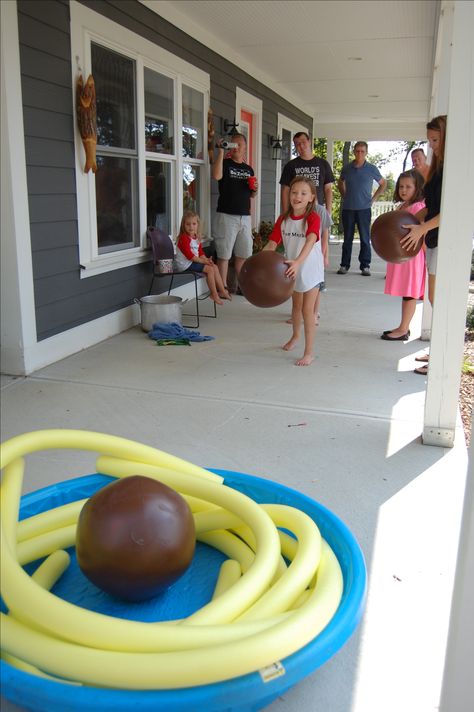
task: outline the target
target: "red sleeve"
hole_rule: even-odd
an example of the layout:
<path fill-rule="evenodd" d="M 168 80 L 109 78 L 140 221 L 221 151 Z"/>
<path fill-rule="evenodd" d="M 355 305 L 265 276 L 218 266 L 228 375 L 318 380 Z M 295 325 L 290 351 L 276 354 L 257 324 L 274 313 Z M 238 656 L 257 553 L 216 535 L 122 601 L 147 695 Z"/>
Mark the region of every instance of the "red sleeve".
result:
<path fill-rule="evenodd" d="M 177 246 L 187 259 L 192 261 L 195 256 L 190 246 L 190 237 L 185 234 L 181 234 L 178 239 Z"/>
<path fill-rule="evenodd" d="M 280 215 L 277 220 L 275 224 L 269 237 L 269 240 L 273 241 L 278 245 L 282 242 L 281 225 L 284 217 Z"/>
<path fill-rule="evenodd" d="M 316 234 L 318 242 L 320 238 L 320 218 L 318 214 L 313 212 L 307 217 L 307 223 L 306 236 L 312 233 Z"/>

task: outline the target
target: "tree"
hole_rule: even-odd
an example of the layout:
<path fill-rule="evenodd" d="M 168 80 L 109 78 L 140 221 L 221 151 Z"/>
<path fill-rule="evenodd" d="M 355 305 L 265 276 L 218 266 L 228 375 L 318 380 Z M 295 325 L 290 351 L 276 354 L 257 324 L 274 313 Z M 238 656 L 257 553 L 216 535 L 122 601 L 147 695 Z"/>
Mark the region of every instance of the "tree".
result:
<path fill-rule="evenodd" d="M 424 147 L 427 141 L 398 141 L 399 145 L 394 149 L 391 150 L 389 154 L 389 159 L 400 155 L 404 155 L 403 164 L 403 172 L 407 170 L 406 166 L 409 156 L 411 152 L 414 148 Z"/>
<path fill-rule="evenodd" d="M 396 182 L 394 177 L 392 173 L 388 173 L 388 174 L 384 176 L 387 182 L 384 192 L 378 197 L 378 200 L 388 202 L 393 202 L 393 196 L 395 188 L 395 184 Z"/>
<path fill-rule="evenodd" d="M 351 159 L 351 155 L 352 141 L 334 141 L 333 146 L 333 170 L 336 180 L 340 176 L 343 166 L 347 165 Z M 387 157 L 379 153 L 367 155 L 367 160 L 378 167 L 381 172 L 392 156 L 399 155 L 404 151 L 406 161 L 411 149 L 423 142 L 400 142 L 401 146 L 391 151 Z M 333 232 L 337 232 L 340 236 L 343 232 L 341 210 L 341 196 L 336 186 L 333 192 L 333 201 L 332 218 L 334 223 Z M 383 175 L 387 181 L 386 189 L 379 199 L 385 201 L 392 201 L 395 184 L 395 180 L 393 175 L 389 172 L 388 176 Z M 323 138 L 315 138 L 313 144 L 313 151 L 314 155 L 327 159 L 327 141 Z"/>
<path fill-rule="evenodd" d="M 344 165 L 348 164 L 350 157 L 351 141 L 334 141 L 333 146 L 333 171 L 337 182 Z M 332 229 L 339 234 L 343 233 L 341 217 L 341 197 L 336 185 L 333 194 L 332 218 L 335 226 L 338 226 Z M 323 138 L 314 138 L 313 151 L 314 155 L 327 159 L 327 140 Z"/>

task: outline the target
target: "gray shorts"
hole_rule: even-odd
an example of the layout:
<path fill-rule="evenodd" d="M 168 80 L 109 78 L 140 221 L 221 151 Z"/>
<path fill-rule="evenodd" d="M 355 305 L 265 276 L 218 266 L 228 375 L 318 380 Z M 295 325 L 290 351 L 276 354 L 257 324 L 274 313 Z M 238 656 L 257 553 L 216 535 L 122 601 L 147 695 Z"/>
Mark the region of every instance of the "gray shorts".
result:
<path fill-rule="evenodd" d="M 251 228 L 251 217 L 246 215 L 241 216 L 222 213 L 216 213 L 213 225 L 213 236 L 218 259 L 231 259 L 233 252 L 236 257 L 246 259 L 252 255 L 253 245 L 253 240 Z"/>
<path fill-rule="evenodd" d="M 426 247 L 426 264 L 428 271 L 428 275 L 436 275 L 437 260 L 438 254 L 438 247 L 432 248 Z"/>

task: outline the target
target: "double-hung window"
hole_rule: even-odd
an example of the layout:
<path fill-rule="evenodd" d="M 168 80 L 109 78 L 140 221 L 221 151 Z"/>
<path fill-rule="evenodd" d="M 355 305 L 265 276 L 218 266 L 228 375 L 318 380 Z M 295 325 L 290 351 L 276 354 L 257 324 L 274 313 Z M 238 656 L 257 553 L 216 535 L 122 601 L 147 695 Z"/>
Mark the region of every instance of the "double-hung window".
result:
<path fill-rule="evenodd" d="M 149 259 L 146 232 L 148 226 L 159 227 L 172 237 L 176 236 L 184 209 L 192 209 L 200 214 L 204 237 L 209 229 L 210 200 L 207 149 L 207 114 L 209 103 L 209 75 L 174 55 L 74 1 L 71 5 L 71 34 L 74 88 L 80 73 L 85 78 L 92 73 L 96 91 L 97 121 L 97 172 L 84 173 L 84 152 L 79 131 L 76 125 L 76 174 L 81 275 L 86 277 L 127 266 Z"/>

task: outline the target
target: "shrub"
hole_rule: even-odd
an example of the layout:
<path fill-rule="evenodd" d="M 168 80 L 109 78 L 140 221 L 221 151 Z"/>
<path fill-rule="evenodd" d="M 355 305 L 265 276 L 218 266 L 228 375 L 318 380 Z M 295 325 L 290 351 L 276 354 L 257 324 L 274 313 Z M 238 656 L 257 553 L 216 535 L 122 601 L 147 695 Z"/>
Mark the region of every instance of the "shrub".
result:
<path fill-rule="evenodd" d="M 467 311 L 466 322 L 466 328 L 469 330 L 474 330 L 474 306 L 470 306 Z"/>

